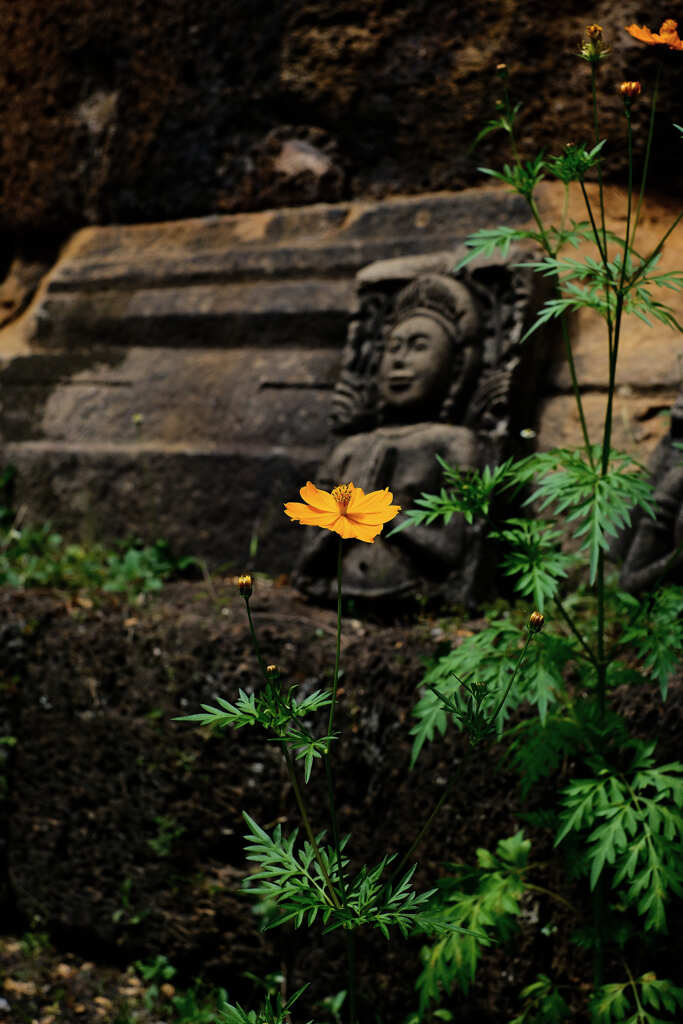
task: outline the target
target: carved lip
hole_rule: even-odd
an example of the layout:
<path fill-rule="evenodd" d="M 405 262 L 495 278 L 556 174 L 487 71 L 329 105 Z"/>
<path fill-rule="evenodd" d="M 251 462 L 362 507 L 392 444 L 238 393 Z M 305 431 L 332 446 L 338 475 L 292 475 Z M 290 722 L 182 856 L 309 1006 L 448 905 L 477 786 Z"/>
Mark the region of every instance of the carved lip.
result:
<path fill-rule="evenodd" d="M 411 384 L 415 378 L 414 374 L 410 373 L 405 373 L 397 372 L 389 375 L 389 382 L 392 387 L 405 387 Z"/>

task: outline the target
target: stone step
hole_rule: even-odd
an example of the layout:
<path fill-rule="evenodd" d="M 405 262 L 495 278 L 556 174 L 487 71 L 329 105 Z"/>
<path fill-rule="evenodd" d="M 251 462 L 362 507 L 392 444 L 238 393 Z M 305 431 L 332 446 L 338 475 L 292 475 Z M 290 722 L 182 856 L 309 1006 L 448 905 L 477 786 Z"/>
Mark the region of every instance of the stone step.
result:
<path fill-rule="evenodd" d="M 237 572 L 254 567 L 273 574 L 291 571 L 303 540 L 302 528 L 291 524 L 282 511 L 283 502 L 298 499 L 299 488 L 314 475 L 319 462 L 319 447 L 229 444 L 211 449 L 188 445 L 62 443 L 42 441 L 5 445 L 4 459 L 16 469 L 14 503 L 16 510 L 23 510 L 25 522 L 50 520 L 64 535 L 114 544 L 126 539 L 167 540 L 176 556 L 191 554 L 206 561 L 208 567 Z"/>

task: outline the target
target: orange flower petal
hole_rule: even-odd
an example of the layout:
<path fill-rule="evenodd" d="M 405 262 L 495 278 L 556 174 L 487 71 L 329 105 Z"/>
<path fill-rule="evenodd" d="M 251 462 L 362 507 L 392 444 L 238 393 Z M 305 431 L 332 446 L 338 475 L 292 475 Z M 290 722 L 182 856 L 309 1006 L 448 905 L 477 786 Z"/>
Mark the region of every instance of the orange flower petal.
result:
<path fill-rule="evenodd" d="M 314 525 L 332 529 L 332 525 L 339 516 L 338 509 L 333 512 L 314 509 L 307 505 L 296 502 L 290 502 L 285 504 L 284 509 L 285 513 L 293 520 L 297 521 L 305 525 Z"/>
<path fill-rule="evenodd" d="M 336 501 L 328 492 L 316 487 L 312 482 L 308 481 L 305 486 L 300 489 L 300 495 L 304 501 L 313 508 L 319 511 L 325 511 L 338 513 L 339 509 Z"/>
<path fill-rule="evenodd" d="M 651 45 L 658 43 L 660 41 L 650 29 L 645 26 L 641 27 L 634 23 L 631 25 L 626 27 L 626 31 L 633 37 L 641 41 Z"/>
<path fill-rule="evenodd" d="M 683 50 L 683 42 L 680 38 L 677 31 L 678 23 L 672 19 L 666 19 L 661 25 L 659 33 L 653 33 L 650 29 L 645 26 L 641 27 L 634 23 L 630 26 L 626 26 L 626 31 L 635 38 L 650 45 L 666 45 L 673 50 Z"/>
<path fill-rule="evenodd" d="M 367 525 L 381 525 L 393 519 L 401 510 L 401 506 L 389 506 L 387 508 L 373 512 L 361 513 L 355 512 L 347 517 L 362 526 Z"/>
<path fill-rule="evenodd" d="M 374 538 L 381 532 L 382 525 L 362 525 L 355 523 L 346 517 L 340 517 L 339 521 L 334 525 L 333 530 L 339 534 L 343 539 L 357 539 L 369 543 L 374 542 Z"/>
<path fill-rule="evenodd" d="M 355 488 L 347 511 L 352 514 L 363 512 L 373 512 L 386 507 L 390 505 L 393 499 L 393 495 L 387 488 L 370 492 L 366 495 L 361 488 Z"/>

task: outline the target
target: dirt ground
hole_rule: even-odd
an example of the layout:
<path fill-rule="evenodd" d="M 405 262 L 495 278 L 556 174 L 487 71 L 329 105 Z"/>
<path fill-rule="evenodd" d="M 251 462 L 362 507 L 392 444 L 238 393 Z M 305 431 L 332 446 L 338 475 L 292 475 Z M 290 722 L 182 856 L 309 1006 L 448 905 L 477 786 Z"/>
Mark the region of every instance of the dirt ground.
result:
<path fill-rule="evenodd" d="M 243 605 L 232 583 L 179 582 L 140 607 L 111 596 L 94 601 L 50 592 L 0 593 L 0 637 L 4 651 L 0 691 L 0 734 L 14 738 L 3 750 L 0 832 L 0 893 L 4 936 L 0 942 L 0 1022 L 211 1020 L 211 1016 L 182 1017 L 172 998 L 202 977 L 201 999 L 221 985 L 235 1001 L 255 1006 L 260 989 L 248 975 L 285 974 L 289 993 L 311 981 L 294 1018 L 303 1021 L 324 1016 L 316 1003 L 346 986 L 342 938 L 288 929 L 261 934 L 252 902 L 240 889 L 244 873 L 242 808 L 264 826 L 295 827 L 297 812 L 277 748 L 248 732 L 211 734 L 172 719 L 254 684 L 258 677 Z M 355 606 L 345 611 L 336 778 L 341 831 L 352 835 L 349 850 L 353 863 L 376 863 L 385 853 L 406 851 L 453 771 L 458 779 L 430 833 L 417 852 L 416 889 L 430 888 L 449 862 L 473 862 L 477 846 L 490 847 L 522 827 L 533 840 L 534 884 L 562 895 L 564 904 L 537 891 L 526 898 L 514 942 L 487 950 L 474 988 L 447 1001 L 458 1023 L 501 1024 L 519 1011 L 518 992 L 542 971 L 557 979 L 578 1023 L 592 974 L 591 955 L 569 939 L 585 923 L 583 883 L 567 879 L 550 829 L 528 826 L 527 814 L 551 806 L 572 770 L 571 763 L 522 801 L 516 776 L 502 761 L 497 746 L 481 752 L 454 730 L 425 750 L 414 770 L 409 769 L 411 712 L 425 664 L 484 624 L 417 606 L 394 608 L 388 616 Z M 257 580 L 252 606 L 264 657 L 305 693 L 330 682 L 334 657 L 335 613 L 310 605 L 284 582 Z M 401 1022 L 417 1004 L 414 988 L 422 939 L 385 941 L 375 933 L 358 937 L 359 992 L 362 1022 Z M 656 686 L 617 691 L 614 700 L 635 734 L 656 737 L 661 760 L 680 755 L 683 682 L 679 674 L 663 706 Z M 160 953 L 178 970 L 165 992 L 143 1001 L 146 984 L 127 968 L 137 959 L 149 964 Z M 675 952 L 665 944 L 635 967 L 676 978 Z M 307 791 L 314 828 L 325 827 L 323 779 L 315 770 Z M 681 915 L 671 918 L 671 935 L 680 934 Z"/>

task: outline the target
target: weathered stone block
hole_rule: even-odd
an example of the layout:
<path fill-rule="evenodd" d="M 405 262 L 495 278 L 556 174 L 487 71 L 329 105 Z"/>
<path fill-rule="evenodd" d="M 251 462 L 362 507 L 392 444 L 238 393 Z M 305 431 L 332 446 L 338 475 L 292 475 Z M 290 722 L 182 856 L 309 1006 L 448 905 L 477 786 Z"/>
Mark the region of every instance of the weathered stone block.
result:
<path fill-rule="evenodd" d="M 9 354 L 0 374 L 3 457 L 19 469 L 15 497 L 30 519 L 50 518 L 62 530 L 113 539 L 135 535 L 148 539 L 166 536 L 177 548 L 238 569 L 249 563 L 272 572 L 290 569 L 301 540 L 296 530 L 282 530 L 281 507 L 316 470 L 331 444 L 328 414 L 350 317 L 357 310 L 356 272 L 374 260 L 455 250 L 475 228 L 500 222 L 524 223 L 524 203 L 496 187 L 469 193 L 430 195 L 381 203 L 352 203 L 148 225 L 86 229 L 72 239 L 22 320 L 0 337 Z"/>

